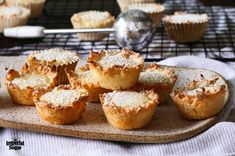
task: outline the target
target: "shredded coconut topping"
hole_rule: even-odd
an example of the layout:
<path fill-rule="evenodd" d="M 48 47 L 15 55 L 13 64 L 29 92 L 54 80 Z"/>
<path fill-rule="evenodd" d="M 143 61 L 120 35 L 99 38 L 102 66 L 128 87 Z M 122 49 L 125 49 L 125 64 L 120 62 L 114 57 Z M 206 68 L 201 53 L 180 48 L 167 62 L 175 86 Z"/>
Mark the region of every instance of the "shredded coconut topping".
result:
<path fill-rule="evenodd" d="M 25 89 L 26 87 L 30 87 L 36 89 L 43 87 L 48 85 L 50 81 L 48 77 L 44 75 L 38 74 L 27 74 L 21 77 L 17 78 L 16 77 L 13 81 L 12 79 L 12 84 L 13 84 L 17 86 L 21 89 Z"/>
<path fill-rule="evenodd" d="M 148 102 L 148 97 L 147 99 L 146 95 L 137 92 L 131 91 L 120 91 L 122 92 L 117 92 L 107 93 L 105 97 L 104 102 L 105 105 L 114 104 L 117 106 L 122 107 L 133 107 L 142 105 Z"/>
<path fill-rule="evenodd" d="M 97 11 L 84 11 L 86 12 L 81 12 L 76 15 L 79 16 L 83 22 L 89 22 L 87 23 L 94 22 L 102 22 L 107 20 L 110 16 L 111 15 L 107 12 Z"/>
<path fill-rule="evenodd" d="M 20 15 L 22 13 L 22 9 L 20 7 L 16 7 L 12 6 L 13 7 L 0 7 L 0 15 L 5 15 L 9 16 L 14 15 Z"/>
<path fill-rule="evenodd" d="M 134 67 L 135 67 L 139 65 L 139 63 L 133 59 L 134 58 L 128 57 L 128 58 L 122 55 L 116 54 L 117 53 L 113 53 L 109 52 L 111 53 L 107 55 L 102 58 L 99 62 L 99 63 L 102 67 L 107 68 L 117 65 L 118 66 Z"/>
<path fill-rule="evenodd" d="M 208 16 L 205 14 L 176 14 L 178 15 L 174 15 L 170 16 L 172 22 L 175 23 L 186 23 L 190 22 L 194 23 L 198 23 L 208 20 Z"/>
<path fill-rule="evenodd" d="M 137 3 L 135 4 L 136 3 L 132 4 L 129 6 L 128 5 L 128 9 L 136 9 L 141 10 L 148 13 L 155 12 L 160 12 L 164 10 L 164 6 L 158 4 L 152 3 Z"/>
<path fill-rule="evenodd" d="M 40 101 L 42 101 L 52 104 L 56 106 L 62 106 L 69 105 L 73 102 L 79 99 L 81 95 L 80 91 L 76 90 L 59 90 L 55 88 L 55 89 L 52 90 L 52 91 L 45 94 L 40 97 Z"/>
<path fill-rule="evenodd" d="M 55 61 L 59 64 L 65 64 L 78 60 L 78 57 L 76 53 L 71 51 L 58 49 L 50 49 L 48 50 L 40 51 L 40 52 L 35 54 L 34 57 L 38 60 L 50 62 Z"/>
<path fill-rule="evenodd" d="M 206 87 L 201 88 L 203 87 L 199 88 L 198 88 L 191 90 L 185 92 L 187 95 L 192 96 L 202 95 L 204 92 L 208 92 L 212 93 L 216 92 L 220 90 L 220 86 L 208 86 Z"/>
<path fill-rule="evenodd" d="M 153 85 L 151 84 L 162 83 L 169 83 L 170 81 L 170 79 L 168 75 L 164 73 L 154 70 L 149 70 L 141 72 L 139 78 L 139 82 L 143 84 L 149 84 Z"/>

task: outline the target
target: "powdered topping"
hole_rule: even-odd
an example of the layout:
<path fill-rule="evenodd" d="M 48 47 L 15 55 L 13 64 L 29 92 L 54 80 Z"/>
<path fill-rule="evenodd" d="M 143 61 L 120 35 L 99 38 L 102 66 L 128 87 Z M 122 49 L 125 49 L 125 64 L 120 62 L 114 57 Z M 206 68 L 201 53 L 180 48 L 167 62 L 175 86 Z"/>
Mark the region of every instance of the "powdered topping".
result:
<path fill-rule="evenodd" d="M 142 105 L 147 103 L 148 101 L 148 99 L 146 95 L 137 92 L 131 91 L 120 91 L 122 92 L 117 92 L 107 93 L 104 100 L 104 104 L 107 105 L 114 104 L 119 107 L 134 107 Z"/>
<path fill-rule="evenodd" d="M 78 60 L 79 59 L 77 54 L 74 52 L 66 50 L 56 49 L 51 49 L 47 50 L 41 51 L 35 54 L 34 53 L 34 57 L 38 60 L 45 61 L 49 62 L 56 61 L 56 63 L 61 64 L 67 64 Z"/>
<path fill-rule="evenodd" d="M 20 7 L 16 7 L 12 6 L 13 7 L 0 7 L 0 17 L 2 15 L 9 16 L 16 15 L 20 15 L 22 13 L 22 9 Z"/>
<path fill-rule="evenodd" d="M 169 83 L 170 81 L 169 75 L 165 74 L 167 73 L 160 72 L 156 70 L 146 70 L 148 71 L 144 71 L 140 73 L 139 79 L 139 83 L 153 85 L 157 83 Z"/>
<path fill-rule="evenodd" d="M 164 10 L 164 6 L 158 4 L 152 3 L 137 3 L 135 4 L 136 3 L 132 4 L 129 6 L 128 5 L 128 9 L 136 9 L 141 10 L 148 13 L 157 12 L 162 12 Z"/>
<path fill-rule="evenodd" d="M 13 84 L 17 86 L 21 89 L 25 89 L 26 87 L 30 87 L 36 89 L 43 87 L 48 85 L 50 81 L 48 77 L 44 75 L 38 74 L 27 74 L 21 77 L 17 78 L 16 77 L 13 81 L 12 79 L 12 84 Z"/>
<path fill-rule="evenodd" d="M 79 16 L 82 21 L 85 22 L 89 23 L 94 22 L 103 22 L 107 20 L 108 18 L 109 20 L 110 14 L 108 12 L 96 11 L 84 11 L 86 12 L 81 12 L 75 15 Z"/>
<path fill-rule="evenodd" d="M 59 90 L 55 88 L 55 89 L 52 90 L 52 91 L 45 94 L 40 97 L 40 101 L 42 101 L 52 104 L 56 106 L 62 106 L 69 105 L 80 98 L 81 96 L 81 94 L 79 90 L 62 90 L 64 89 Z"/>
<path fill-rule="evenodd" d="M 207 14 L 178 14 L 170 16 L 170 19 L 172 23 L 187 23 L 191 22 L 192 23 L 198 23 L 203 22 L 208 20 L 208 18 Z"/>
<path fill-rule="evenodd" d="M 131 57 L 124 56 L 121 52 L 117 53 L 113 52 L 107 52 L 107 54 L 103 57 L 102 58 L 99 62 L 99 63 L 103 68 L 107 68 L 115 66 L 122 66 L 131 67 L 135 67 L 139 65 L 139 63 Z"/>

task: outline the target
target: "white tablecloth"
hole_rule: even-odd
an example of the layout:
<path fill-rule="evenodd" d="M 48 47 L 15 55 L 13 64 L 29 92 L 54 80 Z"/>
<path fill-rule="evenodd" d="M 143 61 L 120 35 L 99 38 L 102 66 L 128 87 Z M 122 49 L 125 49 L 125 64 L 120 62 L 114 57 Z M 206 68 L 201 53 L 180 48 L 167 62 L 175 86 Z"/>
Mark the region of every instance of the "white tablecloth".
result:
<path fill-rule="evenodd" d="M 65 155 L 79 155 L 110 156 L 123 155 L 121 156 L 130 155 L 181 155 L 179 156 L 188 155 L 235 155 L 235 123 L 233 122 L 221 121 L 223 122 L 218 123 L 201 134 L 190 139 L 178 142 L 165 144 L 143 144 L 127 143 L 104 141 L 80 139 L 76 138 L 56 136 L 38 133 L 27 132 L 18 130 L 2 128 L 0 130 L 0 156 L 11 155 L 43 155 L 47 156 L 52 155 L 60 156 Z M 195 67 L 209 69 L 213 70 L 219 73 L 227 79 L 231 81 L 234 86 L 235 82 L 235 73 L 231 66 L 235 68 L 235 64 L 231 62 L 230 66 L 220 62 L 212 60 L 196 57 L 183 56 L 181 57 L 170 58 L 160 62 L 162 64 L 180 66 Z M 20 151 L 9 150 L 6 145 L 6 141 L 11 141 L 14 137 L 24 141 L 24 145 Z"/>

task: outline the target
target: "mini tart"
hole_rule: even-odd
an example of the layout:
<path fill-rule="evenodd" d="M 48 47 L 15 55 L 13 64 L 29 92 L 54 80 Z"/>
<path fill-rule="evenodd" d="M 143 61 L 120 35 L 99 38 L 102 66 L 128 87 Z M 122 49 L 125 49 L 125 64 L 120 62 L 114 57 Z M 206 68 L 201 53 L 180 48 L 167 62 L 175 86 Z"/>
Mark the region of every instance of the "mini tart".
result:
<path fill-rule="evenodd" d="M 30 14 L 30 10 L 22 7 L 13 7 L 15 6 L 10 7 L 4 6 L 0 6 L 0 34 L 6 28 L 14 27 L 24 25 L 26 24 L 29 18 Z"/>
<path fill-rule="evenodd" d="M 160 102 L 163 103 L 168 99 L 171 92 L 177 79 L 177 77 L 173 69 L 168 67 L 162 67 L 156 64 L 150 64 L 146 66 L 140 74 L 139 78 L 138 83 L 134 88 L 135 88 L 138 90 L 152 90 L 158 94 Z"/>
<path fill-rule="evenodd" d="M 129 5 L 137 3 L 152 3 L 156 1 L 154 0 L 117 0 L 117 2 L 119 5 L 121 12 L 123 12 L 127 10 Z"/>
<path fill-rule="evenodd" d="M 27 8 L 30 10 L 31 10 L 31 15 L 30 17 L 34 18 L 38 16 L 42 13 L 44 6 L 46 0 L 5 0 L 7 5 L 10 6 L 19 6 Z"/>
<path fill-rule="evenodd" d="M 48 92 L 39 91 L 34 93 L 34 101 L 38 112 L 41 119 L 47 122 L 54 124 L 67 124 L 75 122 L 79 119 L 80 119 L 82 115 L 85 110 L 86 103 L 88 98 L 88 93 L 83 89 L 75 89 L 67 85 L 61 85 Z"/>
<path fill-rule="evenodd" d="M 98 52 L 95 52 L 91 51 L 88 58 L 88 64 L 93 77 L 99 84 L 102 88 L 110 89 L 111 90 L 122 89 L 126 89 L 130 88 L 135 85 L 138 81 L 139 75 L 142 69 L 144 64 L 144 60 L 140 55 L 139 53 L 136 53 L 127 49 L 124 49 L 120 51 L 108 51 L 102 50 Z"/>
<path fill-rule="evenodd" d="M 72 16 L 71 19 L 72 24 L 74 28 L 84 28 L 88 29 L 101 28 L 111 28 L 113 25 L 115 19 L 116 18 L 109 13 L 110 12 L 104 11 L 86 11 L 78 13 L 77 13 Z M 109 35 L 109 33 L 80 33 L 78 34 L 77 34 L 79 39 L 82 40 L 91 40 L 89 41 L 101 40 Z"/>
<path fill-rule="evenodd" d="M 113 126 L 120 129 L 134 129 L 141 128 L 148 124 L 150 121 L 155 111 L 155 109 L 158 103 L 158 95 L 152 91 L 137 92 L 135 91 L 115 91 L 110 93 L 106 93 L 102 95 L 100 95 L 101 104 L 106 117 L 109 123 Z"/>
<path fill-rule="evenodd" d="M 90 70 L 88 66 L 87 65 L 85 66 L 80 68 L 80 70 L 75 72 L 76 71 L 70 70 L 66 70 L 67 75 L 69 80 L 70 85 L 75 88 L 82 88 L 88 91 L 89 98 L 88 101 L 91 102 L 100 102 L 99 95 L 102 94 L 109 92 L 110 90 L 105 89 L 100 87 L 100 86 L 93 78 Z"/>
<path fill-rule="evenodd" d="M 135 3 L 133 4 L 132 4 L 128 6 L 128 10 L 131 9 L 136 9 L 141 10 L 145 12 L 151 17 L 154 22 L 157 28 L 158 26 L 159 28 L 160 24 L 161 18 L 165 9 L 166 8 L 162 5 L 155 3 Z"/>
<path fill-rule="evenodd" d="M 210 80 L 206 80 L 203 78 L 200 80 L 195 81 L 197 80 L 192 81 L 189 85 L 183 88 L 175 89 L 171 94 L 172 99 L 179 112 L 180 112 L 182 116 L 188 119 L 205 119 L 213 116 L 220 112 L 223 108 L 225 103 L 224 102 L 225 98 L 226 86 L 224 85 L 219 85 L 215 84 L 218 79 L 219 78 L 217 78 Z"/>
<path fill-rule="evenodd" d="M 25 64 L 22 70 L 22 74 L 20 76 L 19 72 L 13 69 L 10 69 L 7 74 L 6 77 L 5 83 L 12 100 L 14 102 L 18 104 L 25 105 L 34 105 L 33 98 L 33 93 L 37 90 L 45 90 L 45 91 L 55 87 L 57 83 L 57 73 L 53 72 L 52 72 L 50 68 L 34 68 L 34 70 L 30 70 L 30 69 L 27 64 Z"/>
<path fill-rule="evenodd" d="M 75 68 L 79 59 L 78 55 L 75 52 L 67 50 L 57 49 L 49 49 L 47 50 L 37 51 L 33 51 L 28 57 L 28 61 L 29 65 L 33 67 L 44 66 L 50 67 L 53 70 L 51 71 L 56 71 L 58 74 L 58 84 L 68 83 L 68 79 L 66 73 L 65 74 L 65 69 L 71 70 L 75 70 Z"/>
<path fill-rule="evenodd" d="M 169 16 L 165 16 L 163 19 L 164 25 L 165 25 L 165 29 L 168 35 L 168 37 L 176 42 L 183 43 L 194 42 L 199 41 L 202 37 L 207 26 L 208 21 L 209 19 L 207 15 L 208 14 L 188 14 L 184 12 L 177 12 L 173 15 Z"/>

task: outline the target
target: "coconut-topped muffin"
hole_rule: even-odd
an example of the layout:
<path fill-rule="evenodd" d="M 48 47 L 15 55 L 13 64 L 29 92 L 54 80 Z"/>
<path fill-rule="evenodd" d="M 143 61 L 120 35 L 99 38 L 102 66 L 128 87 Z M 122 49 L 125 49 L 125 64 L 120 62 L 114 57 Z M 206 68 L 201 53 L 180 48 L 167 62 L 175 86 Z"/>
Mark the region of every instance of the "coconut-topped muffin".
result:
<path fill-rule="evenodd" d="M 139 76 L 140 73 L 144 64 L 144 60 L 140 55 L 139 53 L 136 53 L 127 49 L 123 49 L 120 51 L 110 51 L 102 50 L 98 52 L 95 52 L 91 51 L 89 56 L 88 59 L 88 64 L 92 74 L 93 78 L 99 83 L 101 87 L 112 90 L 119 89 L 127 89 L 133 86 L 137 83 Z"/>
<path fill-rule="evenodd" d="M 195 80 L 186 86 L 182 88 L 178 88 L 173 90 L 174 91 L 170 94 L 177 108 L 182 115 L 184 117 L 188 119 L 203 119 L 208 118 L 220 112 L 223 108 L 225 103 L 224 102 L 225 97 L 226 87 L 225 85 L 219 85 L 215 82 L 220 78 L 215 78 L 211 80 L 207 80 L 202 76 L 203 77 L 199 80 Z"/>
<path fill-rule="evenodd" d="M 18 26 L 25 25 L 27 22 L 29 18 L 30 14 L 30 10 L 27 9 L 22 7 L 16 7 L 14 6 L 10 7 L 4 6 L 0 6 L 0 32 L 3 32 L 4 29 L 7 28 Z"/>
<path fill-rule="evenodd" d="M 65 67 L 67 69 L 74 70 L 76 66 L 79 59 L 78 54 L 75 52 L 68 50 L 58 49 L 54 48 L 56 49 L 50 49 L 39 51 L 33 51 L 28 57 L 28 62 L 32 67 L 43 66 L 47 66 L 51 68 L 58 73 L 59 78 L 58 83 L 67 83 L 68 81 L 65 71 Z"/>
<path fill-rule="evenodd" d="M 176 81 L 177 77 L 173 69 L 169 67 L 163 67 L 156 64 L 150 64 L 145 67 L 144 68 L 140 74 L 137 87 L 136 85 L 135 87 L 139 90 L 154 90 L 154 92 L 158 93 L 160 100 L 161 103 L 165 102 L 168 98 L 171 92 Z"/>
<path fill-rule="evenodd" d="M 18 104 L 27 105 L 34 105 L 33 98 L 32 96 L 34 91 L 39 90 L 48 90 L 56 86 L 57 82 L 57 74 L 56 72 L 52 72 L 50 68 L 34 68 L 33 70 L 29 69 L 28 65 L 26 63 L 23 67 L 22 74 L 20 75 L 17 70 L 11 69 L 9 70 L 6 77 L 5 83 L 7 87 L 9 93 L 13 101 Z"/>
<path fill-rule="evenodd" d="M 184 12 L 177 12 L 173 15 L 165 16 L 163 19 L 166 31 L 170 39 L 171 39 L 177 42 L 185 43 L 190 42 L 194 42 L 199 41 L 202 37 L 206 28 L 209 18 L 207 15 L 208 14 L 188 14 Z"/>
<path fill-rule="evenodd" d="M 85 12 L 80 12 L 75 14 L 71 17 L 71 21 L 73 25 L 74 28 L 84 28 L 88 29 L 101 28 L 111 28 L 113 25 L 115 18 L 109 12 L 105 11 L 83 11 Z M 106 37 L 110 33 L 79 33 L 78 36 L 80 40 L 100 40 Z"/>
<path fill-rule="evenodd" d="M 85 110 L 85 106 L 88 98 L 88 93 L 83 89 L 76 89 L 71 87 L 67 85 L 61 85 L 51 90 L 46 92 L 42 91 L 39 91 L 34 94 L 34 101 L 40 116 L 44 121 L 55 124 L 66 124 L 71 123 L 77 121 Z"/>
<path fill-rule="evenodd" d="M 152 19 L 157 27 L 161 24 L 160 23 L 161 17 L 165 9 L 166 8 L 162 5 L 155 3 L 134 3 L 128 6 L 128 10 L 133 9 L 141 10 L 147 13 Z"/>
<path fill-rule="evenodd" d="M 8 7 L 9 6 L 19 6 L 29 9 L 31 12 L 31 17 L 36 17 L 40 15 L 42 11 L 46 0 L 5 0 Z"/>
<path fill-rule="evenodd" d="M 101 104 L 107 119 L 109 123 L 113 126 L 117 128 L 124 129 L 134 129 L 143 127 L 148 124 L 152 117 L 156 107 L 158 103 L 158 95 L 151 91 L 138 92 L 134 91 L 113 91 L 115 92 L 106 93 L 102 95 L 100 95 Z"/>
<path fill-rule="evenodd" d="M 90 70 L 88 65 L 86 65 L 82 67 L 81 66 L 80 70 L 73 71 L 71 70 L 66 70 L 67 75 L 69 80 L 70 85 L 73 87 L 78 88 L 82 88 L 87 90 L 89 95 L 89 100 L 87 101 L 94 102 L 98 102 L 100 101 L 99 96 L 99 94 L 102 94 L 108 92 L 109 90 L 100 87 L 100 86 L 96 80 L 92 77 L 92 74 Z"/>

